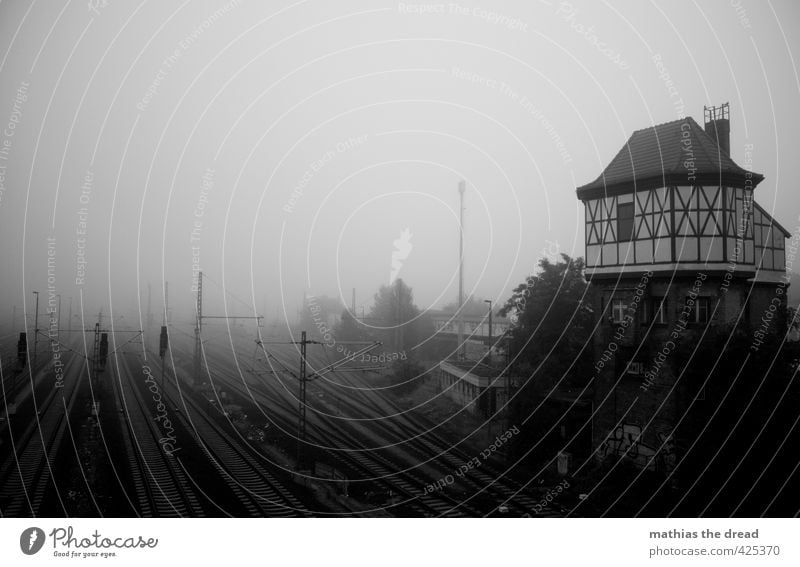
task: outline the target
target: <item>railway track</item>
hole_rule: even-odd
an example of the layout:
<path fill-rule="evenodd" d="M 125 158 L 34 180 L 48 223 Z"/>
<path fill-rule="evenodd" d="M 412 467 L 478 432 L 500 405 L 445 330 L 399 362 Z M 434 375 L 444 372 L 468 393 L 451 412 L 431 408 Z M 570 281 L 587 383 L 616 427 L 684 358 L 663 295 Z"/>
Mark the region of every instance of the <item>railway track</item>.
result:
<path fill-rule="evenodd" d="M 348 410 L 347 415 L 360 415 L 391 416 L 391 418 L 375 420 L 372 424 L 382 424 L 383 439 L 391 439 L 398 451 L 403 450 L 417 465 L 435 464 L 441 469 L 437 472 L 428 471 L 428 484 L 448 474 L 454 475 L 459 468 L 477 457 L 447 441 L 434 431 L 438 425 L 415 413 L 413 424 L 409 413 L 398 407 L 387 397 L 380 397 L 381 408 L 374 396 L 365 395 L 359 388 L 367 387 L 346 372 L 337 372 L 337 377 L 353 389 L 348 390 L 349 396 L 339 395 L 341 402 Z M 471 515 L 475 515 L 475 509 L 470 504 L 476 497 L 486 501 L 481 509 L 493 503 L 495 508 L 503 506 L 508 510 L 504 513 L 515 515 L 530 515 L 537 507 L 541 510 L 541 498 L 533 495 L 530 491 L 498 469 L 492 462 L 479 459 L 480 465 L 471 469 L 459 479 L 459 484 L 469 496 L 463 501 L 450 501 L 458 508 L 463 508 Z M 396 459 L 375 453 L 375 460 L 383 460 L 391 470 L 401 470 L 408 465 Z M 551 503 L 543 515 L 559 517 L 567 512 L 556 503 Z M 340 447 L 352 442 L 351 438 L 339 438 L 333 442 Z M 424 482 L 415 474 L 410 476 L 413 482 Z M 317 366 L 323 366 L 331 361 L 317 361 Z M 440 505 L 429 503 L 441 511 Z M 290 364 L 289 360 L 283 360 L 284 364 Z"/>
<path fill-rule="evenodd" d="M 357 436 L 351 435 L 335 427 L 326 427 L 309 419 L 308 431 L 312 442 L 322 444 L 329 459 L 334 461 L 347 471 L 363 473 L 364 478 L 356 478 L 360 482 L 372 482 L 380 487 L 382 491 L 394 493 L 400 500 L 389 506 L 417 516 L 433 515 L 455 517 L 480 515 L 478 511 L 470 506 L 464 506 L 443 494 L 424 494 L 424 488 L 428 483 L 411 467 L 383 455 L 358 440 Z M 245 388 L 221 370 L 215 370 L 216 378 L 221 378 L 225 387 L 245 399 L 251 399 L 257 404 L 265 404 L 275 400 L 266 389 L 257 387 Z M 278 419 L 283 422 L 284 429 L 290 431 L 293 415 L 285 411 L 271 413 L 273 420 Z M 346 450 L 336 449 L 347 446 Z M 254 393 L 259 399 L 254 399 Z"/>
<path fill-rule="evenodd" d="M 63 502 L 53 476 L 53 463 L 69 426 L 69 418 L 76 400 L 81 374 L 79 367 L 83 360 L 69 354 L 69 361 L 65 364 L 64 385 L 60 388 L 52 387 L 41 404 L 36 404 L 36 390 L 32 393 L 35 417 L 18 438 L 14 439 L 11 422 L 7 424 L 11 451 L 0 469 L 0 513 L 5 517 L 39 516 L 47 487 L 52 483 L 63 509 Z M 25 413 L 20 413 L 15 419 L 24 419 Z"/>
<path fill-rule="evenodd" d="M 422 460 L 435 458 L 452 473 L 479 456 L 480 465 L 469 470 L 459 479 L 460 485 L 467 488 L 466 493 L 474 495 L 466 500 L 468 502 L 477 495 L 485 494 L 488 499 L 505 506 L 509 514 L 520 515 L 531 514 L 537 507 L 541 508 L 541 499 L 528 493 L 524 487 L 501 471 L 497 469 L 493 462 L 484 460 L 478 455 L 472 454 L 447 441 L 435 432 L 436 425 L 416 415 L 417 423 L 412 424 L 408 412 L 404 412 L 389 399 L 382 399 L 382 403 L 389 407 L 379 408 L 372 399 L 364 397 L 362 403 L 373 406 L 374 411 L 386 413 L 387 409 L 395 416 L 392 421 L 392 427 L 397 428 L 398 438 L 406 441 L 404 449 Z M 554 516 L 562 516 L 567 513 L 555 503 L 551 503 L 545 515 Z M 488 440 L 487 446 L 492 443 Z"/>
<path fill-rule="evenodd" d="M 393 491 L 399 498 L 396 509 L 416 515 L 457 516 L 481 516 L 496 513 L 501 506 L 508 515 L 532 514 L 540 499 L 500 470 L 490 461 L 483 461 L 458 479 L 459 495 L 444 490 L 426 493 L 425 487 L 448 475 L 454 476 L 461 466 L 478 456 L 456 446 L 434 432 L 438 425 L 415 413 L 413 424 L 410 416 L 385 397 L 381 397 L 379 405 L 375 398 L 355 388 L 366 387 L 342 370 L 335 375 L 350 386 L 347 397 L 337 390 L 338 406 L 348 416 L 384 416 L 384 419 L 355 420 L 351 423 L 337 418 L 337 410 L 326 406 L 333 384 L 313 382 L 309 389 L 309 415 L 308 426 L 309 442 L 314 444 L 336 465 L 352 474 L 355 482 L 373 482 L 382 490 Z M 233 355 L 218 345 L 205 345 L 206 362 L 212 366 L 212 386 L 227 390 L 250 403 L 287 435 L 293 436 L 296 428 L 295 400 L 291 387 L 286 388 L 271 380 L 259 380 L 258 385 L 233 374 L 230 364 L 222 365 L 214 362 Z M 273 355 L 287 367 L 293 368 L 293 353 L 272 351 Z M 310 358 L 310 367 L 321 368 L 331 361 Z M 553 503 L 545 515 L 560 516 L 563 511 Z"/>
<path fill-rule="evenodd" d="M 177 420 L 185 430 L 191 434 L 193 440 L 202 450 L 205 460 L 210 463 L 226 486 L 235 496 L 247 515 L 255 517 L 285 517 L 310 516 L 309 510 L 262 462 L 263 457 L 253 451 L 233 426 L 226 428 L 220 425 L 198 402 L 192 393 L 180 392 L 173 380 L 166 380 L 163 394 L 169 405 L 182 410 L 175 415 Z M 151 355 L 148 359 L 155 361 L 155 356 Z M 156 362 L 151 362 L 155 368 Z"/>
<path fill-rule="evenodd" d="M 195 489 L 184 469 L 178 463 L 176 458 L 167 454 L 159 443 L 162 438 L 151 411 L 146 405 L 140 388 L 135 387 L 134 380 L 124 356 L 115 356 L 115 362 L 117 378 L 111 380 L 116 402 L 121 410 L 119 417 L 124 434 L 125 452 L 133 479 L 136 497 L 141 515 L 159 517 L 192 517 L 205 516 L 206 512 L 195 493 Z"/>
<path fill-rule="evenodd" d="M 395 416 L 391 426 L 397 429 L 398 438 L 407 441 L 405 450 L 423 460 L 435 458 L 452 473 L 479 456 L 460 449 L 434 432 L 435 424 L 411 424 L 409 415 L 393 404 L 390 399 L 381 400 Z M 460 484 L 466 487 L 468 493 L 475 495 L 486 494 L 488 498 L 507 507 L 508 513 L 521 515 L 530 514 L 541 501 L 526 492 L 524 487 L 497 469 L 491 461 L 486 461 L 480 458 L 480 465 L 469 470 L 460 480 Z M 567 513 L 556 504 L 550 504 L 547 515 L 558 516 Z M 375 412 L 386 412 L 386 408 L 378 408 L 371 399 L 365 398 L 363 404 L 373 404 Z M 488 441 L 487 446 L 492 442 Z"/>

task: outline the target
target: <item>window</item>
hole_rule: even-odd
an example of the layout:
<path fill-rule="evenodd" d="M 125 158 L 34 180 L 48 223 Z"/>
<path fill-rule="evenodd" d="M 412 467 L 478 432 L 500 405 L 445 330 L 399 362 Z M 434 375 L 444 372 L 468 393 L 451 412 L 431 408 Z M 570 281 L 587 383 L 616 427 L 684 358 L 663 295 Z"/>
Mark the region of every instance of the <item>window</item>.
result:
<path fill-rule="evenodd" d="M 689 317 L 688 322 L 693 323 L 704 324 L 708 322 L 709 318 L 709 299 L 706 297 L 699 297 L 695 299 Z"/>
<path fill-rule="evenodd" d="M 617 232 L 619 241 L 629 241 L 633 239 L 634 225 L 634 203 L 625 203 L 617 205 Z"/>
<path fill-rule="evenodd" d="M 653 297 L 651 300 L 651 311 L 653 314 L 653 322 L 657 324 L 665 324 L 668 322 L 667 315 L 667 308 L 668 302 L 666 297 Z"/>
<path fill-rule="evenodd" d="M 638 319 L 640 324 L 648 324 L 651 319 L 651 313 L 652 311 L 651 306 L 648 301 L 644 301 L 639 304 L 637 313 L 638 315 Z"/>
<path fill-rule="evenodd" d="M 620 323 L 624 320 L 627 307 L 625 300 L 621 299 L 612 299 L 612 323 Z"/>
<path fill-rule="evenodd" d="M 646 370 L 645 363 L 640 361 L 630 360 L 627 365 L 627 374 L 633 376 L 643 376 Z"/>
<path fill-rule="evenodd" d="M 710 314 L 709 307 L 709 299 L 705 297 L 697 298 L 695 306 L 696 308 L 696 322 L 701 323 L 708 323 Z"/>

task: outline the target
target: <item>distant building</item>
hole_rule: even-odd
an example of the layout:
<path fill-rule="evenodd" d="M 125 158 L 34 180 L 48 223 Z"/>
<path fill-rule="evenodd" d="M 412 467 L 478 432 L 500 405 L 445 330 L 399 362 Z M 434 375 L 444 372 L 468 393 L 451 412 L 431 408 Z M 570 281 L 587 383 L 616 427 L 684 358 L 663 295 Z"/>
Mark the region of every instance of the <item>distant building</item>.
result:
<path fill-rule="evenodd" d="M 480 360 L 488 353 L 490 344 L 495 345 L 493 354 L 504 357 L 505 353 L 500 351 L 501 339 L 510 328 L 510 319 L 493 314 L 490 334 L 488 315 L 463 315 L 461 318 L 464 324 L 463 333 L 463 352 L 467 360 Z M 450 350 L 454 352 L 458 349 L 458 319 L 454 313 L 442 310 L 428 310 L 426 314 L 433 325 L 435 333 L 434 338 L 439 344 L 448 345 Z"/>
<path fill-rule="evenodd" d="M 692 403 L 713 405 L 700 385 L 677 380 L 679 372 L 670 356 L 685 333 L 737 322 L 756 330 L 769 309 L 785 306 L 787 280 L 785 272 L 785 239 L 790 235 L 753 199 L 753 192 L 764 177 L 736 164 L 730 157 L 728 104 L 705 110 L 705 128 L 689 117 L 636 131 L 596 181 L 577 188 L 577 195 L 585 207 L 585 243 L 586 277 L 598 291 L 595 312 L 601 316 L 594 338 L 593 443 L 599 457 L 611 454 L 623 455 L 649 468 L 670 469 L 690 439 L 675 438 L 676 425 Z M 745 146 L 748 165 L 752 147 Z"/>
<path fill-rule="evenodd" d="M 446 396 L 471 412 L 480 415 L 485 418 L 495 416 L 505 404 L 508 397 L 509 389 L 517 385 L 508 376 L 501 376 L 501 369 L 477 362 L 471 362 L 448 360 L 439 363 L 437 379 L 440 390 Z"/>
<path fill-rule="evenodd" d="M 464 330 L 465 336 L 470 336 L 473 340 L 488 341 L 489 335 L 489 324 L 488 317 L 484 315 L 477 316 L 465 315 L 461 318 L 464 322 Z M 436 310 L 428 310 L 427 314 L 434 326 L 435 331 L 441 333 L 457 334 L 458 330 L 458 319 L 455 314 L 446 311 Z M 493 314 L 491 334 L 494 339 L 502 336 L 510 327 L 510 321 L 507 317 L 503 317 Z"/>

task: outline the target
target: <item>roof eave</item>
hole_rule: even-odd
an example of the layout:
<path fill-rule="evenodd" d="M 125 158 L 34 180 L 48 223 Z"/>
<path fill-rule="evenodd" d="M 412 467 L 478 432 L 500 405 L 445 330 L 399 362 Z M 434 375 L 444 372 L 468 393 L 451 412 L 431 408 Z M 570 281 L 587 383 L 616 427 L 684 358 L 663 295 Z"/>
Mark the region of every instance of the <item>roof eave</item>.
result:
<path fill-rule="evenodd" d="M 685 173 L 678 174 L 670 173 L 647 178 L 620 180 L 610 183 L 606 183 L 600 179 L 577 188 L 576 193 L 579 199 L 584 200 L 590 198 L 595 198 L 648 190 L 661 187 L 683 185 L 717 185 L 740 186 L 750 185 L 754 189 L 764 179 L 763 175 L 743 170 L 741 171 L 726 171 L 707 173 L 697 173 L 691 181 Z M 752 183 L 747 183 L 748 175 Z"/>

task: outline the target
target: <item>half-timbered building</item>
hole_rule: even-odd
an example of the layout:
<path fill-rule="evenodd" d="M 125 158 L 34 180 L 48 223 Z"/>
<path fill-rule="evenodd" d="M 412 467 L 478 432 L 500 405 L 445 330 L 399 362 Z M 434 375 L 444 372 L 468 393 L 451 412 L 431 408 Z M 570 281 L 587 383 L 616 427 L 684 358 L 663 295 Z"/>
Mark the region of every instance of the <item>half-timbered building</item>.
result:
<path fill-rule="evenodd" d="M 576 189 L 578 198 L 584 203 L 586 277 L 597 290 L 595 310 L 600 316 L 593 341 L 595 363 L 593 439 L 599 458 L 612 453 L 630 458 L 647 468 L 671 467 L 682 444 L 673 437 L 676 425 L 693 402 L 703 402 L 704 388 L 681 383 L 671 355 L 677 344 L 690 332 L 733 324 L 756 327 L 764 312 L 775 302 L 776 288 L 785 278 L 785 239 L 790 235 L 754 199 L 754 191 L 765 177 L 749 169 L 752 148 L 745 146 L 745 167 L 739 166 L 730 156 L 728 105 L 705 109 L 704 127 L 689 117 L 636 131 L 597 179 Z"/>

